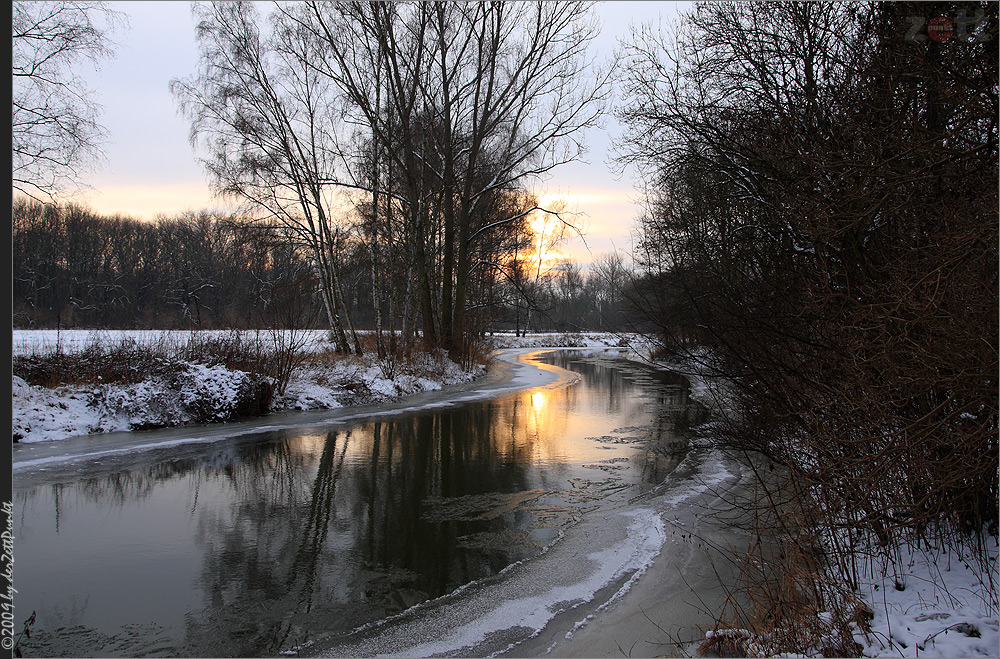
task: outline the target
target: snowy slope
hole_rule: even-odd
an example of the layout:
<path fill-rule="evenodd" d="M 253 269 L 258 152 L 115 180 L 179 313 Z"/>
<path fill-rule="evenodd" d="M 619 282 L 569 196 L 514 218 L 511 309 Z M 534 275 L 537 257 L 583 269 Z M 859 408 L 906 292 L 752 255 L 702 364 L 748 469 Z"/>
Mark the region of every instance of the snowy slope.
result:
<path fill-rule="evenodd" d="M 66 386 L 53 389 L 30 385 L 21 378 L 12 375 L 12 433 L 14 440 L 25 443 L 58 440 L 80 435 L 224 421 L 235 418 L 240 401 L 246 399 L 247 389 L 259 382 L 247 373 L 217 365 L 189 364 L 177 375 L 150 378 L 135 384 L 102 384 L 95 386 Z M 388 373 L 371 358 L 351 357 L 333 360 L 308 361 L 293 373 L 284 394 L 272 400 L 270 411 L 330 409 L 346 405 L 376 403 L 475 379 L 486 371 L 482 366 L 465 372 L 441 351 L 416 356 L 411 362 Z M 63 330 L 57 331 L 14 331 L 14 354 L 36 354 L 57 348 L 65 352 L 80 350 L 98 340 L 112 343 L 129 340 L 139 343 L 182 345 L 191 332 Z M 318 352 L 327 347 L 324 331 L 311 331 L 305 352 Z"/>

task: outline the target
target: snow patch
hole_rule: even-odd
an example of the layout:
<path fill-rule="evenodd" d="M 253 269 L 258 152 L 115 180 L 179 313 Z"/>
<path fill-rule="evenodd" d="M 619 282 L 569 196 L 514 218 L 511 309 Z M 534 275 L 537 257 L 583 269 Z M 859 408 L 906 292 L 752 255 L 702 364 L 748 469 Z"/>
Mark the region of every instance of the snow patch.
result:
<path fill-rule="evenodd" d="M 871 561 L 864 569 L 871 576 L 859 593 L 875 615 L 866 634 L 855 623 L 855 640 L 862 648 L 863 657 L 1000 657 L 1000 625 L 995 604 L 997 595 L 997 545 L 994 537 L 989 553 L 989 566 L 977 566 L 969 557 L 954 549 L 932 549 L 914 550 L 902 547 L 896 574 Z"/>
<path fill-rule="evenodd" d="M 432 656 L 474 646 L 483 643 L 491 633 L 515 627 L 527 628 L 537 635 L 561 610 L 558 604 L 569 601 L 591 601 L 600 590 L 624 575 L 630 575 L 625 584 L 612 596 L 610 602 L 624 595 L 659 554 L 666 539 L 665 528 L 659 514 L 649 508 L 620 513 L 632 519 L 622 540 L 600 551 L 589 553 L 585 557 L 592 570 L 576 583 L 554 586 L 541 592 L 508 599 L 504 598 L 491 610 L 449 631 L 439 639 L 411 646 L 400 652 L 384 656 Z"/>
<path fill-rule="evenodd" d="M 51 389 L 30 385 L 18 376 L 12 376 L 13 402 L 12 434 L 14 441 L 26 443 L 59 440 L 82 435 L 225 421 L 252 414 L 243 408 L 253 406 L 263 379 L 219 365 L 188 364 L 176 375 L 156 377 L 134 384 L 102 384 L 95 386 L 69 386 Z M 440 390 L 447 385 L 469 382 L 482 376 L 486 370 L 482 365 L 465 371 L 442 350 L 418 354 L 409 363 L 381 364 L 375 357 L 309 360 L 294 371 L 282 395 L 273 398 L 269 411 L 327 410 L 349 405 L 382 403 L 420 392 Z M 72 352 L 97 343 L 113 344 L 131 340 L 141 345 L 183 345 L 190 337 L 190 332 L 110 331 L 65 330 L 61 331 L 18 331 L 14 332 L 14 354 L 31 354 L 57 350 Z M 325 331 L 308 331 L 305 352 L 320 354 L 328 344 L 324 339 Z"/>

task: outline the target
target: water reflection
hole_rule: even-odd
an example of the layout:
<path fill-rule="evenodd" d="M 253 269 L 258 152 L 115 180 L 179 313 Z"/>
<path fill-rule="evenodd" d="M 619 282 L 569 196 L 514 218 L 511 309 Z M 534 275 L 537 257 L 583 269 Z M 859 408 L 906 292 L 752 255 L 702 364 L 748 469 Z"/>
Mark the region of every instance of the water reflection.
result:
<path fill-rule="evenodd" d="M 443 412 L 369 423 L 351 429 L 317 428 L 277 432 L 258 441 L 219 445 L 197 458 L 178 459 L 69 483 L 40 486 L 16 492 L 18 577 L 22 608 L 38 610 L 37 630 L 25 647 L 25 656 L 133 656 L 137 655 L 264 656 L 321 634 L 346 631 L 497 572 L 513 562 L 537 554 L 565 526 L 619 492 L 658 484 L 684 455 L 684 429 L 701 413 L 687 401 L 686 382 L 622 363 L 561 353 L 550 360 L 580 373 L 581 381 L 570 387 L 527 392 Z"/>

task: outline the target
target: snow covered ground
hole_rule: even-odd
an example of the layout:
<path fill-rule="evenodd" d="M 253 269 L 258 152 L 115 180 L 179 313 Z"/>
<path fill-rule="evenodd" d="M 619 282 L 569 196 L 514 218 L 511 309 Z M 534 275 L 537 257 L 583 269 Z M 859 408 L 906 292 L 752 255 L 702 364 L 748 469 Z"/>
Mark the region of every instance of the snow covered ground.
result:
<path fill-rule="evenodd" d="M 869 557 L 859 557 L 859 574 L 866 575 L 857 595 L 875 614 L 866 631 L 854 625 L 854 638 L 864 657 L 1000 657 L 1000 613 L 996 604 L 1000 597 L 1000 564 L 996 538 L 991 538 L 992 546 L 988 548 L 988 565 L 980 565 L 966 553 L 953 547 L 925 547 L 920 551 L 900 546 L 895 564 L 888 567 Z M 658 366 L 684 374 L 691 382 L 691 397 L 711 407 L 726 406 L 729 393 L 725 382 L 710 376 L 711 355 L 695 350 L 690 359 L 675 362 L 657 361 Z M 634 354 L 649 355 L 649 346 L 643 351 L 641 340 L 632 342 Z M 766 649 L 766 643 L 758 643 L 749 648 Z M 687 648 L 693 653 L 703 644 L 699 643 Z"/>
<path fill-rule="evenodd" d="M 927 657 L 950 658 L 1000 656 L 1000 633 L 995 603 L 990 602 L 991 591 L 995 602 L 997 583 L 997 549 L 995 541 L 990 551 L 989 565 L 983 567 L 954 549 L 925 548 L 918 551 L 900 547 L 897 563 L 890 567 L 873 560 L 861 560 L 863 573 L 868 573 L 857 594 L 874 616 L 864 629 L 858 622 L 851 623 L 854 641 L 863 657 Z M 689 654 L 718 656 L 705 649 L 714 649 L 721 638 L 725 647 L 741 648 L 743 656 L 824 656 L 818 651 L 804 655 L 776 654 L 769 646 L 768 640 L 741 629 L 723 629 L 706 632 L 706 641 L 692 644 L 687 649 Z M 816 617 L 829 628 L 830 613 L 822 612 Z"/>
<path fill-rule="evenodd" d="M 230 334 L 231 330 L 186 331 L 182 330 L 13 330 L 12 347 L 14 356 L 54 350 L 58 348 L 65 352 L 73 352 L 81 350 L 93 343 L 116 344 L 126 341 L 132 341 L 141 345 L 153 345 L 160 344 L 180 346 L 187 342 L 192 335 L 211 336 L 224 336 Z M 318 350 L 327 344 L 327 330 L 303 330 L 298 332 L 302 339 L 305 351 Z M 268 335 L 268 330 L 247 330 L 240 333 L 249 338 Z"/>
<path fill-rule="evenodd" d="M 79 350 L 96 341 L 112 343 L 130 340 L 140 344 L 150 344 L 165 343 L 179 346 L 186 342 L 192 334 L 224 336 L 229 334 L 231 330 L 205 331 L 161 330 L 13 330 L 13 352 L 15 356 L 59 348 L 68 352 Z M 622 346 L 642 340 L 639 335 L 598 332 L 539 333 L 517 336 L 510 332 L 496 332 L 486 336 L 494 348 L 563 347 L 595 347 Z M 329 347 L 326 330 L 301 330 L 304 351 L 320 350 Z M 247 330 L 240 333 L 250 338 L 268 335 L 266 330 Z"/>
<path fill-rule="evenodd" d="M 129 385 L 68 386 L 52 389 L 30 385 L 18 376 L 12 376 L 12 436 L 22 443 L 58 440 L 81 435 L 184 425 L 197 422 L 226 420 L 242 388 L 249 386 L 247 373 L 191 363 L 180 376 L 169 382 L 164 379 L 152 379 Z M 270 411 L 334 409 L 345 405 L 378 403 L 421 392 L 440 390 L 444 386 L 472 381 L 485 373 L 481 366 L 465 372 L 442 352 L 420 354 L 414 361 L 388 372 L 370 357 L 348 357 L 337 361 L 308 361 L 294 372 L 283 394 L 273 400 Z M 17 330 L 13 331 L 13 356 L 55 352 L 74 353 L 94 344 L 117 345 L 128 340 L 140 345 L 183 346 L 194 333 L 187 331 L 142 330 Z M 535 334 L 519 337 L 498 332 L 489 338 L 494 348 L 569 347 L 594 347 L 621 346 L 637 338 L 604 333 Z M 325 330 L 301 331 L 298 341 L 304 353 L 316 353 L 330 348 Z M 245 331 L 249 339 L 267 338 L 267 332 Z M 205 331 L 198 334 L 225 336 L 230 331 Z M 190 408 L 196 401 L 201 412 L 196 419 Z"/>
<path fill-rule="evenodd" d="M 509 332 L 497 332 L 491 334 L 487 337 L 494 349 L 509 348 L 560 347 L 627 347 L 641 340 L 639 335 L 630 333 L 588 332 L 541 333 L 518 336 Z"/>
<path fill-rule="evenodd" d="M 860 594 L 874 614 L 869 634 L 857 629 L 853 638 L 862 646 L 865 657 L 1000 657 L 1000 625 L 995 604 L 998 584 L 997 547 L 995 540 L 989 549 L 990 563 L 984 570 L 968 557 L 953 548 L 945 550 L 928 548 L 918 552 L 902 548 L 896 574 L 876 565 L 868 565 L 869 577 Z"/>
<path fill-rule="evenodd" d="M 22 443 L 58 440 L 81 435 L 226 420 L 242 389 L 249 386 L 249 374 L 216 366 L 190 363 L 180 375 L 170 378 L 153 378 L 134 384 L 102 384 L 95 386 L 65 386 L 52 389 L 30 385 L 21 378 L 12 375 L 12 436 Z M 294 372 L 283 394 L 272 400 L 271 411 L 334 409 L 345 405 L 377 403 L 476 379 L 486 371 L 482 366 L 465 372 L 441 351 L 421 355 L 388 373 L 372 357 L 347 357 L 333 361 L 308 361 Z M 43 331 L 14 331 L 13 355 L 38 354 L 58 348 L 67 353 L 81 350 L 97 341 L 112 345 L 128 339 L 140 344 L 181 345 L 190 338 L 190 332 L 49 330 Z M 316 352 L 329 348 L 324 331 L 307 332 L 302 348 L 304 352 Z"/>

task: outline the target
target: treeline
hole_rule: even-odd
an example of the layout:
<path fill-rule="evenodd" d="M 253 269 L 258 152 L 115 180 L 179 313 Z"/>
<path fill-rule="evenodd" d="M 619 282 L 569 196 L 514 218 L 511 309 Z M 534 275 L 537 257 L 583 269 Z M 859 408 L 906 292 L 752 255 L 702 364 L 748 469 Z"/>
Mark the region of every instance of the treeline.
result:
<path fill-rule="evenodd" d="M 309 263 L 284 241 L 270 239 L 265 232 L 246 232 L 234 220 L 204 212 L 147 222 L 121 216 L 103 216 L 75 204 L 56 206 L 19 198 L 12 205 L 13 325 L 22 328 L 203 329 L 304 326 L 316 315 L 315 281 Z"/>
<path fill-rule="evenodd" d="M 996 3 L 892 3 L 704 3 L 685 17 L 673 39 L 642 29 L 623 52 L 628 64 L 626 101 L 619 116 L 629 127 L 628 159 L 647 172 L 650 193 L 638 256 L 644 275 L 643 305 L 667 352 L 708 346 L 711 366 L 734 387 L 728 443 L 784 467 L 787 478 L 763 477 L 764 505 L 755 513 L 759 533 L 777 541 L 751 546 L 747 570 L 758 579 L 746 591 L 757 606 L 743 610 L 739 624 L 780 637 L 781 651 L 806 652 L 806 634 L 781 634 L 815 627 L 815 611 L 839 611 L 841 634 L 829 651 L 844 657 L 855 653 L 848 627 L 850 590 L 859 580 L 856 552 L 869 551 L 892 563 L 898 545 L 941 541 L 972 548 L 983 561 L 998 532 L 998 40 Z M 846 592 L 821 577 L 828 572 L 841 575 Z M 995 583 L 984 583 L 984 595 L 996 606 Z M 750 609 L 773 613 L 754 620 Z"/>
<path fill-rule="evenodd" d="M 517 270 L 518 280 L 506 286 L 508 300 L 493 324 L 493 329 L 518 332 L 563 332 L 586 331 L 631 332 L 650 328 L 632 306 L 633 272 L 618 253 L 600 255 L 587 269 L 569 259 L 562 259 L 542 269 L 535 264 L 523 263 Z"/>
<path fill-rule="evenodd" d="M 148 222 L 118 215 L 106 216 L 74 204 L 60 206 L 19 198 L 12 205 L 13 326 L 22 328 L 223 329 L 326 327 L 316 274 L 309 259 L 280 235 L 280 228 L 231 216 L 200 211 Z M 627 328 L 628 317 L 621 291 L 627 269 L 617 257 L 601 257 L 590 271 L 567 259 L 542 269 L 527 256 L 511 266 L 515 278 L 494 280 L 489 295 L 477 300 L 480 314 L 488 320 L 488 330 L 541 331 L 612 330 Z M 370 251 L 356 239 L 345 241 L 341 269 L 348 308 L 359 329 L 372 330 L 376 328 L 372 296 Z M 388 293 L 381 313 L 389 314 Z"/>

